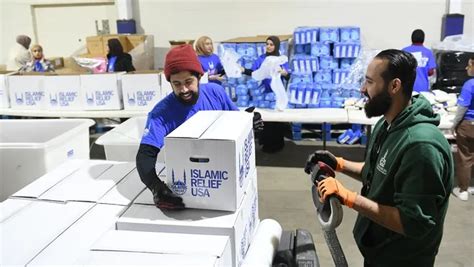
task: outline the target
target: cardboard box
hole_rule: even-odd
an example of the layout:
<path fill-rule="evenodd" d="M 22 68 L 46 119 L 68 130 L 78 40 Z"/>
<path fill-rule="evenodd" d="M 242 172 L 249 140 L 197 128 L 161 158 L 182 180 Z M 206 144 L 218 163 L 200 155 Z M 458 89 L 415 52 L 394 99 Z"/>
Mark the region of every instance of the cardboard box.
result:
<path fill-rule="evenodd" d="M 106 55 L 106 50 L 104 50 L 103 39 L 103 37 L 101 36 L 88 36 L 90 37 L 86 37 L 86 45 L 88 53 L 91 54 L 95 56 L 102 56 Z"/>
<path fill-rule="evenodd" d="M 189 39 L 185 39 L 181 40 L 169 40 L 169 42 L 172 48 L 173 47 L 178 46 L 184 44 L 188 44 L 192 46 L 193 46 L 195 40 Z"/>
<path fill-rule="evenodd" d="M 122 90 L 124 101 L 124 110 L 142 110 L 151 111 L 156 104 L 162 99 L 161 90 L 161 83 L 160 72 L 154 71 L 142 71 L 138 72 L 130 73 L 122 75 Z"/>
<path fill-rule="evenodd" d="M 232 266 L 239 266 L 242 261 L 253 238 L 254 234 L 259 222 L 258 207 L 258 198 L 257 181 L 256 177 L 248 185 L 244 198 L 239 208 L 236 212 L 232 212 L 209 210 L 187 209 L 183 211 L 171 212 L 163 212 L 152 205 L 148 205 L 132 204 L 128 210 L 119 218 L 116 224 L 116 230 L 127 230 L 151 232 L 173 233 L 196 234 L 226 236 L 230 237 L 232 253 Z M 142 193 L 148 194 L 150 190 L 146 190 Z"/>
<path fill-rule="evenodd" d="M 147 35 L 126 35 L 126 39 L 127 38 L 129 43 L 131 47 L 131 50 L 136 47 L 140 45 L 146 41 Z"/>
<path fill-rule="evenodd" d="M 220 42 L 222 43 L 265 43 L 267 38 L 271 35 L 256 35 L 258 36 L 238 37 L 234 38 L 223 41 Z M 292 35 L 277 35 L 278 38 L 279 36 L 280 42 L 289 41 L 292 37 Z"/>
<path fill-rule="evenodd" d="M 81 90 L 84 110 L 119 110 L 123 108 L 122 98 L 121 79 L 122 73 L 106 73 L 102 74 L 81 75 Z"/>
<path fill-rule="evenodd" d="M 161 99 L 165 98 L 167 95 L 173 92 L 172 86 L 171 86 L 170 82 L 167 81 L 165 76 L 163 72 L 161 74 Z"/>
<path fill-rule="evenodd" d="M 48 58 L 48 59 L 52 64 L 53 65 L 55 70 L 60 69 L 64 67 L 64 58 L 62 57 L 50 57 L 52 58 Z"/>
<path fill-rule="evenodd" d="M 145 232 L 137 231 L 121 231 L 111 230 L 104 234 L 91 248 L 92 251 L 114 251 L 121 252 L 144 253 L 177 254 L 191 258 L 198 256 L 210 256 L 216 259 L 216 266 L 232 266 L 230 238 L 225 236 L 190 234 L 170 233 Z"/>
<path fill-rule="evenodd" d="M 44 76 L 43 80 L 43 84 L 46 95 L 47 100 L 47 104 L 46 108 L 49 110 L 83 110 L 83 102 L 81 97 L 80 74 L 72 74 L 50 75 Z"/>
<path fill-rule="evenodd" d="M 44 75 L 39 74 L 35 73 L 26 73 L 24 74 L 17 74 L 8 76 L 8 81 L 10 100 L 11 107 L 15 109 L 30 110 L 42 110 L 46 109 L 47 105 L 47 100 L 43 84 L 43 79 Z"/>
<path fill-rule="evenodd" d="M 135 168 L 135 163 L 115 162 L 106 162 L 89 167 L 82 168 L 63 180 L 43 194 L 38 198 L 44 200 L 49 200 L 65 202 L 72 201 L 83 201 L 96 203 L 108 192 Z"/>
<path fill-rule="evenodd" d="M 0 224 L 2 245 L 0 248 L 0 266 L 24 266 L 34 258 L 39 253 L 90 209 L 95 205 L 91 203 L 72 202 L 68 203 L 58 203 L 42 201 L 31 201 L 31 203 L 9 218 Z"/>
<path fill-rule="evenodd" d="M 136 169 L 131 172 L 124 178 L 115 186 L 111 189 L 102 197 L 98 201 L 98 203 L 117 205 L 127 206 L 132 203 L 132 202 L 146 187 L 141 180 L 138 173 Z"/>
<path fill-rule="evenodd" d="M 53 266 L 57 265 L 66 266 L 72 266 L 83 254 L 87 253 L 95 242 L 105 233 L 114 228 L 115 221 L 123 211 L 124 206 L 108 205 L 104 205 L 98 204 L 93 207 L 43 250 L 27 266 Z"/>
<path fill-rule="evenodd" d="M 24 199 L 20 199 L 10 198 L 2 202 L 0 202 L 0 223 L 4 222 L 6 220 L 18 212 L 25 207 L 32 203 L 31 200 Z"/>
<path fill-rule="evenodd" d="M 182 197 L 188 207 L 195 208 L 234 211 L 238 208 L 251 175 L 255 172 L 255 152 L 254 135 L 252 127 L 252 117 L 250 113 L 234 111 L 200 111 L 168 135 L 165 139 L 165 158 L 167 173 L 167 180 L 173 191 Z"/>
<path fill-rule="evenodd" d="M 111 39 L 118 39 L 122 46 L 124 52 L 129 52 L 132 48 L 132 47 L 126 35 L 103 35 L 102 38 L 103 43 L 104 57 L 107 53 L 108 49 L 108 40 Z"/>
<path fill-rule="evenodd" d="M 9 108 L 10 106 L 9 92 L 8 81 L 8 75 L 11 75 L 15 73 L 16 72 L 8 71 L 0 71 L 0 108 Z"/>

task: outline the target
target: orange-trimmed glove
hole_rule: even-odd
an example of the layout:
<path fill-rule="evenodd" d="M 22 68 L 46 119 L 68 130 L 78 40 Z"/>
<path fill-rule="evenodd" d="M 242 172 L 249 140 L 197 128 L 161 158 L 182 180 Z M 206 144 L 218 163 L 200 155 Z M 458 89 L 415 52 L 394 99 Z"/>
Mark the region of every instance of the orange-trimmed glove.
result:
<path fill-rule="evenodd" d="M 320 161 L 323 162 L 329 166 L 334 170 L 338 171 L 342 171 L 344 167 L 344 159 L 341 157 L 336 157 L 330 152 L 326 150 L 318 150 L 311 154 L 310 154 L 306 163 L 305 171 L 309 174 L 310 172 L 310 168 L 316 164 Z"/>
<path fill-rule="evenodd" d="M 340 199 L 342 203 L 350 208 L 352 208 L 356 199 L 357 193 L 350 191 L 343 186 L 339 181 L 332 177 L 328 177 L 318 183 L 318 194 L 319 192 L 321 202 L 324 203 L 328 197 L 332 195 L 336 195 Z"/>

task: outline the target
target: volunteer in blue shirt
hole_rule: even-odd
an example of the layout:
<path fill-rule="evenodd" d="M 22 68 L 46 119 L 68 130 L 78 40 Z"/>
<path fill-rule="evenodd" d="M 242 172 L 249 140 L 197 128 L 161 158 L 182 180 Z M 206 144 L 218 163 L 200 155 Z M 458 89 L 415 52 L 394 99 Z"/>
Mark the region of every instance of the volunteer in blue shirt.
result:
<path fill-rule="evenodd" d="M 224 78 L 223 76 L 225 73 L 223 66 L 218 56 L 214 53 L 214 49 L 212 40 L 207 36 L 201 36 L 197 41 L 195 45 L 196 52 L 198 55 L 199 60 L 204 71 L 208 73 L 209 77 L 209 82 L 220 84 Z"/>
<path fill-rule="evenodd" d="M 455 188 L 453 192 L 458 198 L 464 201 L 468 200 L 469 193 L 468 188 L 470 184 L 471 171 L 474 161 L 474 78 L 469 78 L 464 84 L 457 102 L 457 110 L 456 115 L 453 121 L 453 132 L 455 133 L 457 146 L 458 148 L 455 156 L 456 162 L 456 175 L 458 179 L 458 184 L 459 188 Z M 466 68 L 468 76 L 474 77 L 474 55 L 469 60 Z"/>
<path fill-rule="evenodd" d="M 130 54 L 124 52 L 123 47 L 120 42 L 117 38 L 113 38 L 108 40 L 107 46 L 108 50 L 107 59 L 107 72 L 119 72 L 124 71 L 128 72 L 135 71 L 135 69 L 132 62 L 132 58 Z"/>
<path fill-rule="evenodd" d="M 413 31 L 411 38 L 413 44 L 402 49 L 403 51 L 410 52 L 416 59 L 418 64 L 417 69 L 417 74 L 413 90 L 417 92 L 430 91 L 430 86 L 428 77 L 434 75 L 436 68 L 436 63 L 435 59 L 431 50 L 427 48 L 423 45 L 425 37 L 425 33 L 421 29 L 417 29 Z"/>
<path fill-rule="evenodd" d="M 266 40 L 266 53 L 257 58 L 252 67 L 252 69 L 248 69 L 242 68 L 242 73 L 247 75 L 251 75 L 253 71 L 258 70 L 267 56 L 281 56 L 279 51 L 280 47 L 280 39 L 276 36 L 269 36 Z M 282 81 L 284 79 L 288 81 L 290 77 L 290 75 L 288 71 L 289 67 L 288 63 L 284 63 L 279 71 L 282 77 Z M 263 79 L 262 84 L 265 88 L 265 93 L 272 92 L 270 85 L 272 79 Z"/>
<path fill-rule="evenodd" d="M 199 81 L 204 72 L 193 48 L 189 45 L 180 45 L 170 50 L 166 56 L 164 73 L 166 78 L 171 84 L 173 92 L 160 101 L 149 113 L 141 143 L 136 158 L 136 163 L 138 172 L 143 183 L 152 191 L 154 203 L 158 208 L 167 210 L 176 209 L 184 209 L 184 204 L 182 198 L 173 193 L 164 182 L 159 179 L 156 173 L 155 167 L 157 156 L 164 144 L 164 138 L 171 132 L 200 110 L 239 110 L 231 101 L 221 86 L 213 83 L 203 84 L 199 84 Z M 263 123 L 260 118 L 258 113 L 254 113 L 254 129 L 261 130 Z"/>

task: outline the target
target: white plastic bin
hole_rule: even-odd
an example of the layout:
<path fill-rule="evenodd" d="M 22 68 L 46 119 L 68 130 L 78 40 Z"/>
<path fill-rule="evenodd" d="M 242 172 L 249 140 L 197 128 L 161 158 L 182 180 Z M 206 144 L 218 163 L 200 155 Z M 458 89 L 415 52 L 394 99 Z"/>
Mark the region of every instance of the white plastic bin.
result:
<path fill-rule="evenodd" d="M 147 118 L 145 115 L 140 117 L 133 117 L 122 123 L 98 138 L 95 143 L 104 146 L 105 154 L 107 160 L 120 161 L 126 161 L 135 162 L 137 152 L 141 141 Z M 164 152 L 163 148 L 158 155 L 157 162 L 164 162 Z"/>
<path fill-rule="evenodd" d="M 0 120 L 0 164 L 1 168 L 0 185 L 0 201 L 2 201 L 17 191 L 69 159 L 89 159 L 89 127 L 95 124 L 93 120 L 87 119 L 40 119 L 36 120 Z"/>

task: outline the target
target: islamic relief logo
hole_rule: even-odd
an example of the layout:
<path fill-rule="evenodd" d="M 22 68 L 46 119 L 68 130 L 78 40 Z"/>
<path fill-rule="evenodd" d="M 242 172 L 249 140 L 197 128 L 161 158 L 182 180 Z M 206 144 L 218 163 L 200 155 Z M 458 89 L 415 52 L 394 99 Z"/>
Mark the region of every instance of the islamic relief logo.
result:
<path fill-rule="evenodd" d="M 174 170 L 172 170 L 172 184 L 171 188 L 177 195 L 181 195 L 185 194 L 187 190 L 186 181 L 186 175 L 184 170 L 183 173 L 183 181 L 175 179 Z"/>
<path fill-rule="evenodd" d="M 386 161 L 386 157 L 388 153 L 388 150 L 387 150 L 384 155 L 380 160 L 376 167 L 378 171 L 385 175 L 387 174 L 387 170 L 385 169 Z"/>

